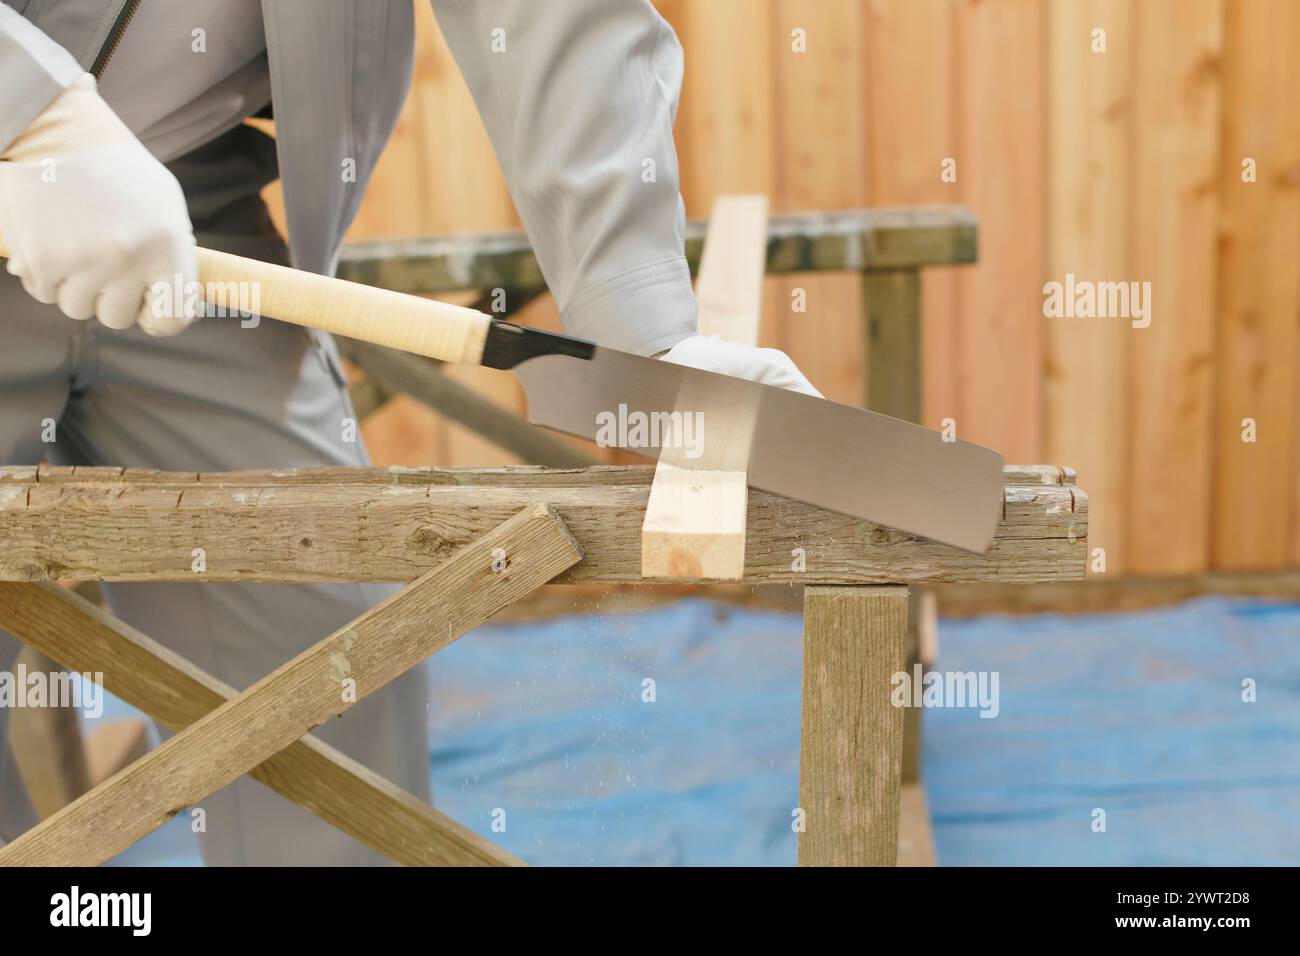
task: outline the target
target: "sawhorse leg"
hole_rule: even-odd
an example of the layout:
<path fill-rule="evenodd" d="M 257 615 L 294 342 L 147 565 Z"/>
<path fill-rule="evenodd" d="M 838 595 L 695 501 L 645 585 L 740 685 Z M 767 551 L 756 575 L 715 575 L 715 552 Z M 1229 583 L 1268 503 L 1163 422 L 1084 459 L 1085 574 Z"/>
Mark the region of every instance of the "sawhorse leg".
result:
<path fill-rule="evenodd" d="M 922 349 L 920 273 L 917 269 L 863 271 L 863 328 L 866 408 L 901 419 L 919 423 L 922 417 Z M 908 707 L 904 717 L 903 780 L 914 783 L 920 778 L 921 709 Z M 909 647 L 907 664 L 909 671 L 914 663 L 925 660 L 917 630 L 922 619 L 917 594 L 913 593 L 909 616 Z"/>
<path fill-rule="evenodd" d="M 880 586 L 810 586 L 805 589 L 803 688 L 799 797 L 805 825 L 798 841 L 799 865 L 895 865 L 897 856 L 904 709 L 893 705 L 894 675 L 904 670 L 909 589 L 904 585 Z"/>

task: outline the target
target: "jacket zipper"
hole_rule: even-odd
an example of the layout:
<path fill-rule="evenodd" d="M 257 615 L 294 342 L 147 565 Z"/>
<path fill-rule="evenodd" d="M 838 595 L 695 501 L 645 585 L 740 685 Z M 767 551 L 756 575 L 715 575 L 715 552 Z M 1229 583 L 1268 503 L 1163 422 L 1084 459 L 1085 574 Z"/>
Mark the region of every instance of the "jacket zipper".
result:
<path fill-rule="evenodd" d="M 123 36 L 135 15 L 141 0 L 127 0 L 117 17 L 104 44 L 100 50 L 90 70 L 97 80 L 101 78 L 104 71 L 120 45 Z"/>

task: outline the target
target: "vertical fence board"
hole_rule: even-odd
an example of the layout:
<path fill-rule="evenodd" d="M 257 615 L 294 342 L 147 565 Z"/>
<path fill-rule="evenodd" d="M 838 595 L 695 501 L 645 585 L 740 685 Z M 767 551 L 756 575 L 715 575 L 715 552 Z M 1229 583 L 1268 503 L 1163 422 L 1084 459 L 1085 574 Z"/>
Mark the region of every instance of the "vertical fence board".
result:
<path fill-rule="evenodd" d="M 1168 492 L 1155 499 L 1133 497 L 1128 507 L 1128 569 L 1138 572 L 1175 574 L 1202 571 L 1208 562 L 1210 519 L 1210 445 L 1215 271 L 1216 190 L 1219 138 L 1223 3 L 1219 0 L 1149 0 L 1137 8 L 1134 230 L 1135 278 L 1152 283 L 1151 325 L 1132 336 L 1129 437 L 1132 456 L 1131 483 L 1138 488 L 1164 483 Z"/>
<path fill-rule="evenodd" d="M 682 190 L 688 215 L 695 219 L 709 216 L 715 196 L 725 193 L 771 193 L 775 184 L 775 92 L 770 60 L 773 21 L 771 0 L 715 0 L 709 3 L 687 3 L 681 11 L 680 37 L 684 45 L 685 71 L 678 125 L 679 158 L 682 166 Z"/>
<path fill-rule="evenodd" d="M 1300 61 L 1295 47 L 1300 34 L 1300 5 L 1290 0 L 1257 0 L 1251 3 L 1233 3 L 1226 6 L 1222 153 L 1220 157 L 1219 306 L 1215 330 L 1216 406 L 1213 435 L 1214 481 L 1211 564 L 1217 569 L 1240 570 L 1285 567 L 1292 558 L 1291 547 L 1297 536 L 1294 508 L 1300 506 L 1300 479 L 1295 458 L 1297 349 L 1300 308 L 1300 129 L 1294 103 L 1300 84 Z M 1255 419 L 1257 442 L 1242 442 L 1242 420 Z M 1248 156 L 1256 162 L 1256 182 L 1243 182 L 1242 161 Z"/>
<path fill-rule="evenodd" d="M 772 49 L 777 86 L 778 132 L 777 188 L 772 202 L 772 212 L 850 208 L 863 205 L 866 198 L 864 85 L 861 80 L 863 60 L 863 10 L 859 3 L 834 0 L 812 4 L 791 0 L 777 0 Z M 854 405 L 862 404 L 861 367 L 860 278 L 855 275 L 808 274 L 781 281 L 771 295 L 781 318 L 772 344 L 785 349 L 826 397 Z M 792 288 L 806 289 L 807 313 L 790 312 Z M 792 50 L 792 30 L 804 30 L 806 53 Z"/>
<path fill-rule="evenodd" d="M 941 181 L 942 160 L 956 157 L 953 0 L 917 0 L 908 4 L 889 0 L 872 0 L 866 4 L 866 92 L 868 115 L 866 170 L 869 202 L 874 206 L 942 205 L 959 202 L 959 183 Z M 944 418 L 958 417 L 961 322 L 955 306 L 957 269 L 926 269 L 921 278 L 922 322 L 922 423 L 938 428 Z"/>
<path fill-rule="evenodd" d="M 1043 327 L 1041 286 L 1045 272 L 1046 202 L 1045 70 L 1046 6 L 1034 0 L 964 0 L 957 6 L 957 105 L 959 136 L 958 175 L 961 195 L 979 220 L 979 262 L 958 272 L 958 304 L 961 326 L 960 378 L 962 390 L 957 436 L 999 449 L 1007 460 L 1038 460 L 1041 456 L 1041 420 Z"/>
<path fill-rule="evenodd" d="M 1129 243 L 1132 190 L 1134 8 L 1130 0 L 1092 0 L 1051 5 L 1049 12 L 1050 92 L 1049 241 L 1049 279 L 1063 283 L 1068 273 L 1089 281 L 1128 281 L 1135 278 Z M 1134 336 L 1143 334 L 1122 321 L 1080 318 L 1047 318 L 1044 368 L 1046 461 L 1067 462 L 1086 478 L 1090 501 L 1090 546 L 1106 549 L 1106 572 L 1121 571 L 1125 557 L 1124 514 L 1129 489 L 1126 433 L 1129 410 L 1127 362 Z M 1106 51 L 1094 53 L 1093 30 L 1105 30 Z"/>

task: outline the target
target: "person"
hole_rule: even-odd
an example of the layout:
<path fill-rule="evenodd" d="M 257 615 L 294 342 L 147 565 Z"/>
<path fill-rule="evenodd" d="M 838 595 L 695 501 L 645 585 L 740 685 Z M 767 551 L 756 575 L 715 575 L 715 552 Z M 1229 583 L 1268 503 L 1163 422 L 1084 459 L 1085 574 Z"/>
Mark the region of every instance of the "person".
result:
<path fill-rule="evenodd" d="M 0 6 L 0 239 L 9 254 L 0 296 L 0 464 L 119 465 L 187 471 L 367 464 L 366 451 L 342 427 L 353 415 L 336 349 L 329 336 L 281 322 L 200 318 L 193 297 L 166 291 L 177 282 L 197 282 L 195 243 L 328 275 L 409 87 L 414 36 L 412 0 L 189 0 L 5 0 Z M 672 130 L 682 75 L 681 46 L 648 0 L 433 0 L 436 17 L 477 105 L 567 332 L 602 345 L 816 393 L 785 354 L 697 336 Z M 386 585 L 195 584 L 105 584 L 104 595 L 113 613 L 229 684 L 244 688 L 391 593 Z M 356 865 L 380 862 L 375 853 L 246 777 L 204 800 L 200 849 L 208 865 Z M 430 798 L 425 735 L 427 693 L 419 667 L 317 730 L 320 737 L 422 799 Z M 11 840 L 36 822 L 7 746 L 6 713 L 0 711 L 0 840 Z M 276 177 L 282 180 L 288 244 L 273 228 L 260 193 Z M 0 669 L 10 668 L 21 645 L 0 632 Z M 258 114 L 275 117 L 274 139 L 244 121 Z"/>

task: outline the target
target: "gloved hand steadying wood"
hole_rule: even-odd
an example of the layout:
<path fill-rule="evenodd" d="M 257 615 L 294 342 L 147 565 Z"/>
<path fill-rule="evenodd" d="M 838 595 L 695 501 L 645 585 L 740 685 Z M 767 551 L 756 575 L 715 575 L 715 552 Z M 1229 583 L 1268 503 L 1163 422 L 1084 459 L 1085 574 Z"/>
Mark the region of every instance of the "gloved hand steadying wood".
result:
<path fill-rule="evenodd" d="M 660 357 L 665 361 L 791 390 L 818 397 L 823 397 L 786 354 L 778 349 L 756 347 L 722 340 L 716 335 L 695 335 L 682 340 Z"/>
<path fill-rule="evenodd" d="M 8 248 L 7 271 L 20 279 L 28 294 L 78 320 L 96 317 L 108 328 L 125 329 L 137 323 L 151 335 L 173 335 L 194 321 L 194 297 L 170 293 L 179 278 L 182 287 L 199 279 L 194 237 L 181 188 L 171 173 L 145 148 L 97 93 L 95 79 L 87 73 L 52 102 L 0 156 L 0 233 Z M 165 282 L 167 293 L 156 296 L 150 288 Z"/>

